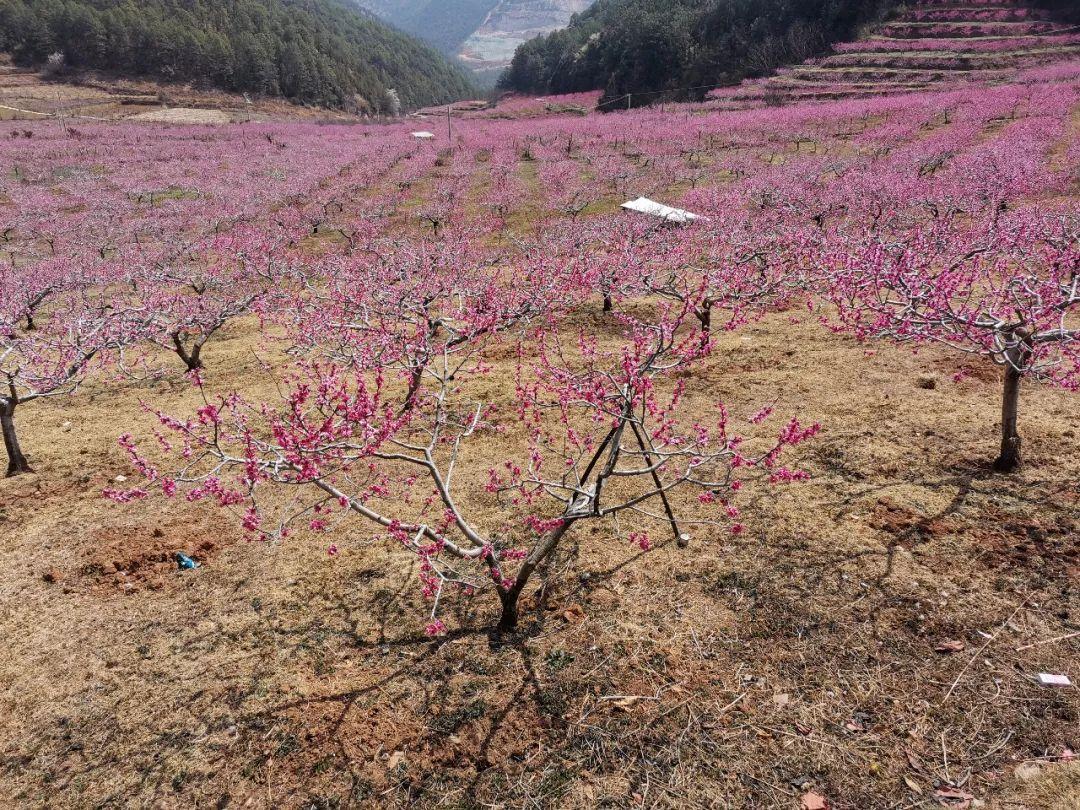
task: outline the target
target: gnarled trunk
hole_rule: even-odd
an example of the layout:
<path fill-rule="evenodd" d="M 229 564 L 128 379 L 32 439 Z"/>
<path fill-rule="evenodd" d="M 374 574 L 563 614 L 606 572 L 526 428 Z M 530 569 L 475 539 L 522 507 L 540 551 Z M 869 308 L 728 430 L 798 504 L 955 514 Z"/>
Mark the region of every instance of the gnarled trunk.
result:
<path fill-rule="evenodd" d="M 0 405 L 0 426 L 8 459 L 7 478 L 32 471 L 26 459 L 21 450 L 17 437 L 14 422 L 15 403 L 10 401 Z"/>

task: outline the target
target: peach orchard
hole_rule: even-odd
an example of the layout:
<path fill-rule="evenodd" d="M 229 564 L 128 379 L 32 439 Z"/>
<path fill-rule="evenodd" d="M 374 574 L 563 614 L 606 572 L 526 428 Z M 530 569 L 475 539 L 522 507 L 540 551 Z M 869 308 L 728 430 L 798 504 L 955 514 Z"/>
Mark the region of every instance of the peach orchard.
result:
<path fill-rule="evenodd" d="M 83 383 L 122 386 L 139 379 L 186 375 L 203 402 L 194 412 L 171 414 L 149 399 L 143 411 L 116 415 L 134 428 L 154 419 L 158 440 L 148 444 L 118 435 L 142 481 L 105 494 L 138 510 L 158 497 L 184 497 L 228 510 L 254 540 L 286 539 L 299 528 L 324 534 L 330 553 L 364 530 L 417 555 L 430 635 L 445 631 L 440 607 L 447 599 L 489 593 L 498 604 L 498 631 L 517 626 L 519 596 L 580 523 L 607 521 L 619 539 L 646 549 L 668 539 L 682 545 L 715 529 L 740 533 L 740 492 L 798 485 L 806 475 L 790 457 L 822 428 L 764 402 L 748 413 L 687 408 L 698 365 L 717 352 L 715 337 L 779 310 L 867 343 L 939 344 L 1004 369 L 1000 432 L 987 423 L 987 461 L 1005 474 L 1021 464 L 1021 425 L 1040 416 L 1023 408 L 1023 385 L 1031 381 L 1074 389 L 1080 384 L 1080 141 L 1070 123 L 1080 77 L 1062 72 L 1007 86 L 735 112 L 690 106 L 602 115 L 458 120 L 452 142 L 415 140 L 406 126 L 241 125 L 225 127 L 3 125 L 5 223 L 0 281 L 0 414 L 10 476 L 32 471 L 35 447 L 20 445 L 19 416 L 42 398 L 80 397 Z M 289 360 L 273 368 L 277 395 L 256 400 L 212 375 L 215 338 L 238 319 L 257 324 L 264 342 Z M 618 210 L 620 201 L 646 195 L 700 213 L 703 219 L 682 226 Z M 510 368 L 515 406 L 498 408 L 484 396 L 483 380 L 496 365 Z M 471 446 L 496 436 L 514 445 L 505 462 L 479 470 Z M 579 325 L 585 311 L 608 319 L 604 340 Z M 472 513 L 479 502 L 502 515 L 497 525 Z"/>

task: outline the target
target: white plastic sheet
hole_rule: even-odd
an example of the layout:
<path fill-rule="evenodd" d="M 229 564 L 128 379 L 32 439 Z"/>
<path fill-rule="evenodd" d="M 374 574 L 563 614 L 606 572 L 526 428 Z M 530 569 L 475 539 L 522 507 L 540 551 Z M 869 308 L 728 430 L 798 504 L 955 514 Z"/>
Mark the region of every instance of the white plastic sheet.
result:
<path fill-rule="evenodd" d="M 670 222 L 681 223 L 688 223 L 693 221 L 707 219 L 701 216 L 685 210 L 668 206 L 644 197 L 640 197 L 635 200 L 624 203 L 620 206 L 625 209 L 661 218 Z"/>

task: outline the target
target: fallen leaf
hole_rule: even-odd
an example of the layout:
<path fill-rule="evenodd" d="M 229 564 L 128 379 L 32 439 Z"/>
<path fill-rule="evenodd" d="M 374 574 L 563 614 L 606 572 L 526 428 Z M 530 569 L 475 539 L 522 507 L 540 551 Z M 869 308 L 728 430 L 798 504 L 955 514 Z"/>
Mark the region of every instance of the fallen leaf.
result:
<path fill-rule="evenodd" d="M 809 791 L 801 797 L 801 806 L 802 810 L 827 810 L 828 806 L 827 798 L 813 791 Z"/>
<path fill-rule="evenodd" d="M 962 652 L 965 648 L 964 641 L 951 639 L 942 641 L 934 648 L 936 652 L 944 654 Z"/>
<path fill-rule="evenodd" d="M 948 787 L 937 789 L 934 794 L 934 798 L 939 805 L 960 810 L 967 810 L 971 805 L 975 797 L 971 794 L 955 788 Z"/>
<path fill-rule="evenodd" d="M 914 753 L 909 750 L 905 750 L 905 753 L 909 767 L 913 770 L 919 773 L 925 773 L 925 768 L 923 764 Z"/>
<path fill-rule="evenodd" d="M 583 620 L 585 617 L 585 611 L 580 605 L 574 604 L 563 612 L 563 618 L 569 623 L 574 623 Z"/>
<path fill-rule="evenodd" d="M 845 723 L 844 728 L 852 732 L 860 732 L 865 731 L 870 720 L 870 715 L 864 712 L 857 711 L 847 723 Z"/>
<path fill-rule="evenodd" d="M 404 761 L 405 757 L 404 751 L 397 750 L 391 755 L 387 763 L 387 769 L 392 770 Z"/>
<path fill-rule="evenodd" d="M 773 695 L 772 699 L 775 705 L 780 706 L 784 706 L 788 704 L 790 700 L 790 695 L 787 693 L 777 693 Z"/>
<path fill-rule="evenodd" d="M 804 725 L 796 721 L 793 725 L 797 731 L 801 734 L 805 736 L 812 734 L 812 728 Z"/>
<path fill-rule="evenodd" d="M 639 702 L 639 698 L 635 696 L 628 696 L 612 701 L 612 705 L 620 710 L 627 711 Z"/>
<path fill-rule="evenodd" d="M 911 777 L 905 774 L 902 779 L 910 790 L 917 795 L 922 795 L 923 791 L 920 785 Z"/>

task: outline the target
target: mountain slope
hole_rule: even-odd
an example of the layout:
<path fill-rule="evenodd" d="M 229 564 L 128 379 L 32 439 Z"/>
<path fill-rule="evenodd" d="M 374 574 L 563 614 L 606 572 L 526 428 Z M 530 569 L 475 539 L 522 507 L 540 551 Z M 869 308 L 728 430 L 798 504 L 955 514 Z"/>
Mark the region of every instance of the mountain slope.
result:
<path fill-rule="evenodd" d="M 62 53 L 68 66 L 109 70 L 125 74 L 204 83 L 227 90 L 279 96 L 295 101 L 376 113 L 394 112 L 393 89 L 407 108 L 457 99 L 469 94 L 472 88 L 465 72 L 431 48 L 337 0 L 0 0 L 0 49 L 10 51 L 19 64 L 41 64 L 54 52 Z"/>
<path fill-rule="evenodd" d="M 592 5 L 593 0 L 503 0 L 494 6 L 481 24 L 463 44 L 460 55 L 465 62 L 479 72 L 499 72 L 509 65 L 517 47 L 530 39 L 563 28 L 572 21 L 574 15 L 584 11 Z"/>
<path fill-rule="evenodd" d="M 464 63 L 479 73 L 496 72 L 508 65 L 516 47 L 533 37 L 564 27 L 570 22 L 573 15 L 588 8 L 594 0 L 355 0 L 361 6 L 403 30 L 427 41 L 448 55 L 460 57 Z"/>
<path fill-rule="evenodd" d="M 519 47 L 501 83 L 509 89 L 532 93 L 565 93 L 599 89 L 606 91 L 603 103 L 629 93 L 640 94 L 638 104 L 666 96 L 686 98 L 718 84 L 733 83 L 747 76 L 762 75 L 781 65 L 797 62 L 823 50 L 831 42 L 852 37 L 861 25 L 880 18 L 894 0 L 600 0 L 587 11 L 575 18 L 567 29 L 534 39 Z"/>
<path fill-rule="evenodd" d="M 430 43 L 447 55 L 457 55 L 463 43 L 483 22 L 497 4 L 497 0 L 358 0 L 360 5 L 395 26 Z"/>

